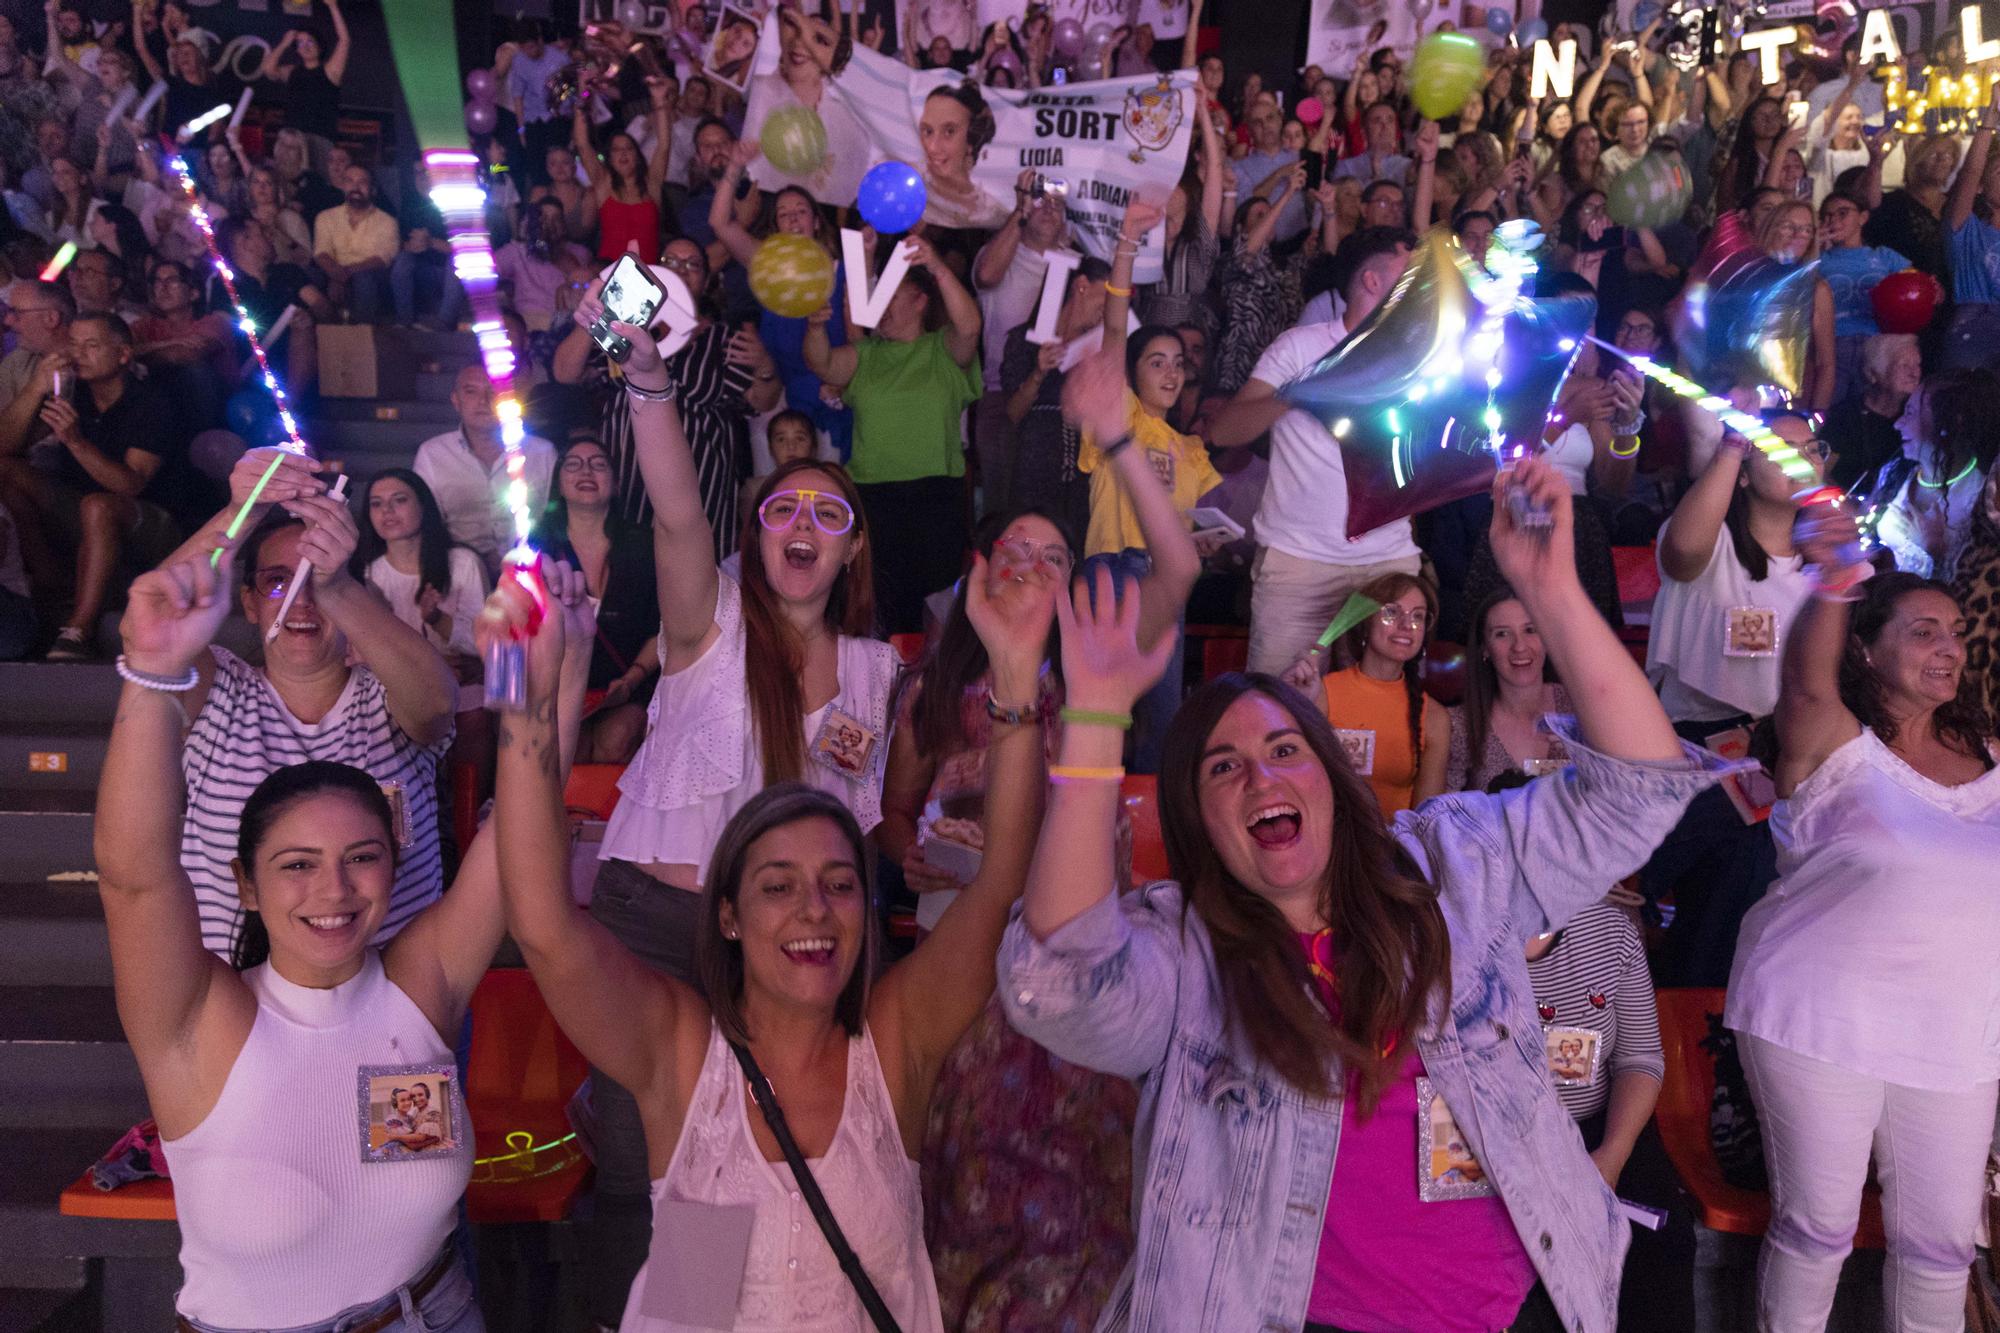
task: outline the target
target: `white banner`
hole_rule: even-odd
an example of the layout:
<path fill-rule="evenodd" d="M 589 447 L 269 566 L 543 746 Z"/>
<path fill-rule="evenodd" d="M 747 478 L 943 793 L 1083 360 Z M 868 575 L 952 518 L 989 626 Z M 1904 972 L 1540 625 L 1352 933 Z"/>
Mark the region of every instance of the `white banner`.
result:
<path fill-rule="evenodd" d="M 1076 83 L 1037 91 L 980 88 L 950 70 L 917 71 L 864 47 L 856 47 L 842 72 L 823 81 L 816 108 L 827 134 L 828 158 L 810 177 L 789 177 L 761 158 L 750 168 L 753 181 L 768 190 L 798 184 L 826 204 L 852 205 L 864 173 L 882 160 L 901 160 L 923 172 L 929 194 L 925 220 L 938 227 L 999 227 L 1011 212 L 1020 172 L 1032 168 L 1039 184 L 1063 194 L 1074 245 L 1084 253 L 1110 260 L 1126 203 L 1134 193 L 1163 204 L 1185 167 L 1193 124 L 1187 112 L 1194 72 Z M 769 113 L 801 103 L 777 69 L 778 27 L 775 17 L 767 19 L 750 83 L 744 137 L 759 137 Z M 1155 281 L 1160 275 L 1163 228 L 1156 227 L 1143 246 L 1135 268 L 1136 281 Z M 934 129 L 927 148 L 919 126 Z"/>
<path fill-rule="evenodd" d="M 1511 25 L 1540 15 L 1543 0 L 1437 0 L 1433 3 L 1413 3 L 1409 0 L 1313 0 L 1304 65 L 1318 64 L 1331 78 L 1344 79 L 1375 50 L 1389 46 L 1407 62 L 1421 36 L 1449 26 L 1492 50 L 1508 39 L 1486 27 L 1487 12 L 1498 7 L 1509 14 Z"/>
<path fill-rule="evenodd" d="M 905 19 L 914 19 L 915 39 L 920 50 L 935 35 L 945 35 L 957 50 L 976 50 L 977 37 L 995 22 L 1009 22 L 1017 28 L 1026 16 L 1027 0 L 896 0 L 898 33 L 906 32 Z M 1189 0 L 1050 0 L 1046 7 L 1053 22 L 1072 17 L 1086 29 L 1101 23 L 1114 27 L 1150 23 L 1157 39 L 1184 37 L 1189 11 Z M 961 33 L 971 34 L 961 43 Z"/>

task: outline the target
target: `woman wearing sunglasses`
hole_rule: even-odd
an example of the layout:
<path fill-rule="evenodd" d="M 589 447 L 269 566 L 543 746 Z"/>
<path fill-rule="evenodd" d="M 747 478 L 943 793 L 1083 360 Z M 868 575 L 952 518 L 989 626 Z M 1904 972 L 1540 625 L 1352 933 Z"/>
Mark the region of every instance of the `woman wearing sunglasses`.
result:
<path fill-rule="evenodd" d="M 653 546 L 661 619 L 661 677 L 649 707 L 647 736 L 619 784 L 623 795 L 606 832 L 590 913 L 646 964 L 691 982 L 703 871 L 729 819 L 762 789 L 778 781 L 804 781 L 837 797 L 867 834 L 878 824 L 892 694 L 899 663 L 892 647 L 873 638 L 871 546 L 853 482 L 837 465 L 805 461 L 775 469 L 754 495 L 755 522 L 742 535 L 740 580 L 721 573 L 698 482 L 696 458 L 683 431 L 673 378 L 649 332 L 615 323 L 634 348 L 623 369 L 638 465 L 653 509 Z M 616 1323 L 632 1276 L 645 1257 L 650 1215 L 646 1146 L 638 1104 L 616 1081 L 592 1072 L 597 1164 L 595 1318 Z M 601 278 L 580 304 L 579 319 L 589 323 L 600 313 Z"/>

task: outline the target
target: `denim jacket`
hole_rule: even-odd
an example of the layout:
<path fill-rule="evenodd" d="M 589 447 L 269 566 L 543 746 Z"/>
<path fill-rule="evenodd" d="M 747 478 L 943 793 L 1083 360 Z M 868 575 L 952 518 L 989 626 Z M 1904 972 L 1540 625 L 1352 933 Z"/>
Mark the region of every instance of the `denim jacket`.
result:
<path fill-rule="evenodd" d="M 1110 895 L 1043 942 L 1016 915 L 999 954 L 999 990 L 1013 1026 L 1063 1059 L 1138 1081 L 1142 1092 L 1134 1140 L 1135 1254 L 1099 1321 L 1099 1330 L 1229 1330 L 1294 1333 L 1306 1318 L 1341 1120 L 1340 1096 L 1309 1098 L 1259 1061 L 1242 1033 L 1228 1026 L 1209 936 L 1176 883 L 1162 880 L 1128 896 Z M 1573 758 L 1569 769 L 1496 796 L 1465 794 L 1439 798 L 1398 816 L 1393 832 L 1437 889 L 1452 944 L 1449 1013 L 1439 1001 L 1417 1043 L 1428 1072 L 1496 1187 L 1536 1270 L 1569 1330 L 1612 1331 L 1628 1228 L 1551 1084 L 1524 953 L 1525 940 L 1559 925 L 1645 861 L 1699 791 L 1738 768 L 1690 745 L 1681 763 L 1642 764 L 1618 761 L 1583 746 L 1568 721 L 1551 719 Z"/>

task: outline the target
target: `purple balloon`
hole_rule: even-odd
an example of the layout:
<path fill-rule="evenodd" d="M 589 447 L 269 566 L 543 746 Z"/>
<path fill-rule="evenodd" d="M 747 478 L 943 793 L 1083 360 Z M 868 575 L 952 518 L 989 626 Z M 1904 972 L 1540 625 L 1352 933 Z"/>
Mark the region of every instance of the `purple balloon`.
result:
<path fill-rule="evenodd" d="M 857 203 L 864 220 L 880 234 L 889 235 L 906 232 L 922 218 L 927 204 L 927 190 L 922 175 L 913 167 L 901 161 L 892 160 L 879 163 L 864 175 L 857 192 Z"/>
<path fill-rule="evenodd" d="M 490 69 L 480 68 L 470 72 L 466 79 L 466 87 L 472 101 L 491 103 L 495 101 L 496 81 Z"/>
<path fill-rule="evenodd" d="M 466 126 L 471 135 L 485 135 L 493 132 L 497 124 L 497 108 L 493 102 L 476 100 L 467 105 L 465 111 Z"/>
<path fill-rule="evenodd" d="M 1085 39 L 1085 32 L 1081 23 L 1073 17 L 1066 16 L 1053 23 L 1052 38 L 1055 50 L 1065 56 L 1074 57 L 1082 51 Z"/>
<path fill-rule="evenodd" d="M 248 446 L 243 438 L 233 432 L 222 429 L 210 429 L 197 434 L 189 443 L 188 456 L 191 463 L 205 476 L 219 480 L 226 479 L 237 462 L 246 451 Z"/>
<path fill-rule="evenodd" d="M 1012 50 L 1003 48 L 988 58 L 986 62 L 988 69 L 1006 69 L 1018 80 L 1023 76 L 1023 70 L 1019 59 Z"/>
<path fill-rule="evenodd" d="M 1111 45 L 1115 31 L 1111 25 L 1100 22 L 1091 26 L 1087 33 L 1086 41 L 1088 46 L 1096 51 L 1107 48 Z"/>

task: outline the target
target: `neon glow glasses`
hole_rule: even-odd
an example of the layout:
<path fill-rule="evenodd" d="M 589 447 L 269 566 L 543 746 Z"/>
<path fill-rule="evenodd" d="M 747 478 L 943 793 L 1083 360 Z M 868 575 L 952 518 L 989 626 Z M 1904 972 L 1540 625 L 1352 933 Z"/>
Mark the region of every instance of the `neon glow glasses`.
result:
<path fill-rule="evenodd" d="M 781 531 L 793 525 L 802 506 L 809 506 L 813 526 L 827 536 L 841 536 L 852 530 L 855 520 L 854 511 L 842 495 L 811 489 L 789 489 L 775 492 L 764 500 L 758 511 L 759 521 L 769 531 Z"/>

